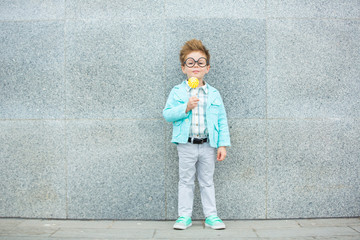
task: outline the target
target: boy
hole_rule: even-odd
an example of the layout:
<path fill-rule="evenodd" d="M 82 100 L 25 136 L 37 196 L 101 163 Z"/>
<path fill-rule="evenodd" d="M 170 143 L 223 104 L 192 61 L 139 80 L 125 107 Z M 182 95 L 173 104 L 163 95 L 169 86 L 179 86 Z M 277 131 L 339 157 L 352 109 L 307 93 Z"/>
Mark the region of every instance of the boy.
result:
<path fill-rule="evenodd" d="M 217 215 L 213 177 L 215 166 L 215 157 L 219 161 L 223 161 L 226 156 L 226 146 L 230 146 L 230 139 L 225 109 L 219 92 L 214 88 L 204 81 L 204 76 L 209 72 L 210 66 L 210 54 L 200 40 L 193 39 L 186 42 L 180 52 L 180 59 L 182 72 L 187 75 L 187 79 L 194 77 L 198 78 L 200 84 L 195 88 L 190 88 L 186 80 L 174 87 L 169 96 L 165 107 L 163 111 L 163 115 L 166 121 L 173 123 L 173 127 L 172 142 L 177 144 L 179 159 L 178 209 L 179 218 L 174 225 L 174 229 L 179 229 L 184 230 L 192 225 L 191 219 L 193 204 L 195 174 L 197 173 L 200 188 L 203 211 L 206 218 L 205 225 L 214 229 L 225 229 L 225 225 Z"/>

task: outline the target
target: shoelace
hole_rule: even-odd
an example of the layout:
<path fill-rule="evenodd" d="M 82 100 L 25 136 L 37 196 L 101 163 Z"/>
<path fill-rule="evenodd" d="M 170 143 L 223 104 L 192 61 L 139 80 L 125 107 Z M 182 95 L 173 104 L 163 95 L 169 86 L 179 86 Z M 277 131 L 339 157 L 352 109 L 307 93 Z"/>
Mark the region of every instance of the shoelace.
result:
<path fill-rule="evenodd" d="M 219 217 L 215 216 L 211 216 L 207 218 L 212 222 L 222 222 L 222 221 Z"/>
<path fill-rule="evenodd" d="M 179 217 L 179 219 L 175 222 L 186 222 L 186 218 L 184 217 Z"/>

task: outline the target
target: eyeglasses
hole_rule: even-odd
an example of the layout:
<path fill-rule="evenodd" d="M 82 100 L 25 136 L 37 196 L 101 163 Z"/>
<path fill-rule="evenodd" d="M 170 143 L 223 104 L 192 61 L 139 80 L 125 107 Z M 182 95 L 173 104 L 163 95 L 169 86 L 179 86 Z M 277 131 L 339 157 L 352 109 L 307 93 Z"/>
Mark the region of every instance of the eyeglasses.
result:
<path fill-rule="evenodd" d="M 198 66 L 203 68 L 204 67 L 208 65 L 208 62 L 206 58 L 204 57 L 199 58 L 196 62 L 194 58 L 188 57 L 190 58 L 187 58 L 184 62 L 185 65 L 190 68 L 194 67 L 197 62 Z"/>

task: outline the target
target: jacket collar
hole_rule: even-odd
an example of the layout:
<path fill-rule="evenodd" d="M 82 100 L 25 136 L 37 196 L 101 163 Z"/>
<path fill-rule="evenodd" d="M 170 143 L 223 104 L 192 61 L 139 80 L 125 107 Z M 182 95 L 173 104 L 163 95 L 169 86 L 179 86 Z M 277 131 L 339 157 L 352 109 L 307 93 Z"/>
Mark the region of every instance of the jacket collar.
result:
<path fill-rule="evenodd" d="M 175 98 L 184 102 L 188 101 L 188 100 L 187 85 L 186 81 L 184 81 L 180 84 L 175 86 L 174 88 L 179 90 L 175 93 Z M 209 108 L 211 104 L 212 103 L 216 103 L 216 105 L 219 105 L 219 103 L 217 100 L 218 94 L 214 94 L 218 91 L 208 83 L 206 83 L 207 85 L 208 91 L 208 95 L 207 108 Z"/>
<path fill-rule="evenodd" d="M 186 90 L 188 86 L 186 82 L 187 81 L 184 81 L 180 84 L 175 86 L 176 89 L 184 88 Z M 208 90 L 209 94 L 211 92 L 216 92 L 217 90 L 208 83 L 206 81 L 207 88 L 208 86 Z"/>
<path fill-rule="evenodd" d="M 206 93 L 204 94 L 208 94 L 208 85 L 205 81 L 205 85 L 204 85 L 201 87 L 199 87 L 199 91 L 200 89 L 202 90 Z M 189 94 L 189 90 L 190 92 L 192 88 L 186 83 L 186 79 L 184 82 L 185 82 L 186 89 Z"/>

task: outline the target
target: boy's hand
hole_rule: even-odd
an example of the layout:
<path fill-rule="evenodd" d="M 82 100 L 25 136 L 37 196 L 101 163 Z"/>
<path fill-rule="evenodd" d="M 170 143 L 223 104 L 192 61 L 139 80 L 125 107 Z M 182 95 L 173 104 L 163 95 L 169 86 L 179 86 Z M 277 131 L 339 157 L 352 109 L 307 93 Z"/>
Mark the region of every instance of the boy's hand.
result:
<path fill-rule="evenodd" d="M 191 97 L 190 97 L 187 105 L 186 112 L 187 113 L 194 108 L 197 107 L 199 100 L 197 97 L 193 96 Z"/>
<path fill-rule="evenodd" d="M 219 161 L 223 161 L 225 159 L 226 155 L 226 147 L 222 146 L 223 147 L 219 147 L 217 151 L 217 160 Z"/>

